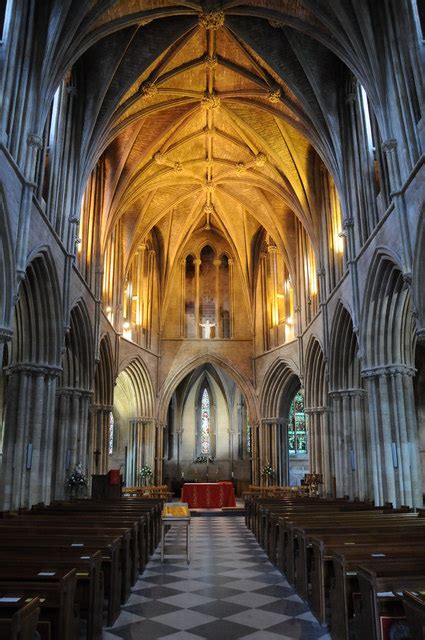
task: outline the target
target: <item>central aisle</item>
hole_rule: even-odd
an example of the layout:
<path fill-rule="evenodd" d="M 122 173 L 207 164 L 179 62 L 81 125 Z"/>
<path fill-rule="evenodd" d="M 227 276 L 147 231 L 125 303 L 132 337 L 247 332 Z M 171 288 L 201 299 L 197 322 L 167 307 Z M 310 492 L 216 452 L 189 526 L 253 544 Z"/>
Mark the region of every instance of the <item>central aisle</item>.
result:
<path fill-rule="evenodd" d="M 170 640 L 230 640 L 246 638 L 253 640 L 293 639 L 306 640 L 329 639 L 326 631 L 317 623 L 307 607 L 290 587 L 280 572 L 275 569 L 257 543 L 254 536 L 246 527 L 242 517 L 193 517 L 191 523 L 191 564 L 186 565 L 184 548 L 185 534 L 183 530 L 173 527 L 167 535 L 166 558 L 161 566 L 159 550 L 155 553 L 113 628 L 104 633 L 104 640 L 112 640 L 118 638 L 148 640 L 163 638 Z"/>

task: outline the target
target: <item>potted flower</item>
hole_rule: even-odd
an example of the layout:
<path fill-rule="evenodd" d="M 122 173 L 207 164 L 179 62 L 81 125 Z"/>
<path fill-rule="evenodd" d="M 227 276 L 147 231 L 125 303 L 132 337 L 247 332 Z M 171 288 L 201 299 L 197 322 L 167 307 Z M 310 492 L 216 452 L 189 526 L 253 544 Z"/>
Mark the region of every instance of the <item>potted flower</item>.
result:
<path fill-rule="evenodd" d="M 88 479 L 86 474 L 83 470 L 82 464 L 80 463 L 76 465 L 71 473 L 65 481 L 65 485 L 69 492 L 71 497 L 77 497 L 82 495 L 86 492 L 88 484 Z"/>
<path fill-rule="evenodd" d="M 147 465 L 144 465 L 141 469 L 139 473 L 139 475 L 142 481 L 142 485 L 146 486 L 147 485 L 148 485 L 153 475 L 152 469 Z"/>
<path fill-rule="evenodd" d="M 269 462 L 267 462 L 263 468 L 261 474 L 261 476 L 265 482 L 266 486 L 268 486 L 271 479 L 274 475 L 274 473 L 275 473 L 273 468 Z"/>

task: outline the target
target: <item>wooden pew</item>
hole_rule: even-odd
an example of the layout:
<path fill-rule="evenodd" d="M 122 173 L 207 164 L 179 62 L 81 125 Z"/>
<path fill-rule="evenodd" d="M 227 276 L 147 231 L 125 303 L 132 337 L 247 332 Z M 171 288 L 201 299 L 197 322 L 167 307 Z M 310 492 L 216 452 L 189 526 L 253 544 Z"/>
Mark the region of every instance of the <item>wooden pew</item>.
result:
<path fill-rule="evenodd" d="M 356 553 L 369 554 L 369 560 L 375 554 L 384 553 L 383 548 L 394 547 L 400 539 L 400 529 L 392 528 L 381 533 L 359 530 L 346 533 L 333 532 L 310 538 L 312 552 L 310 569 L 307 581 L 310 586 L 307 599 L 312 611 L 322 625 L 329 621 L 326 614 L 331 584 L 335 585 L 335 577 L 334 558 L 335 554 L 340 553 L 347 557 Z M 401 528 L 402 538 L 399 544 L 400 548 L 406 545 L 420 545 L 424 539 L 423 530 L 415 528 L 410 531 L 406 528 Z"/>
<path fill-rule="evenodd" d="M 54 572 L 57 568 L 66 569 L 76 568 L 76 589 L 75 602 L 79 609 L 81 618 L 86 621 L 86 640 L 101 640 L 102 636 L 103 616 L 103 601 L 104 595 L 103 576 L 101 568 L 102 558 L 100 550 L 89 556 L 81 556 L 81 551 L 67 550 L 65 555 L 62 551 L 28 548 L 24 547 L 20 549 L 6 548 L 0 548 L 0 579 L 15 580 L 19 582 L 23 574 L 20 569 L 47 572 Z"/>
<path fill-rule="evenodd" d="M 15 580 L 4 580 L 0 578 L 0 594 L 24 599 L 39 596 L 40 611 L 38 629 L 50 629 L 49 640 L 78 640 L 78 620 L 75 615 L 74 608 L 74 603 L 76 584 L 76 569 L 66 569 L 56 571 L 54 576 L 40 576 L 37 571 L 25 571 L 22 566 L 15 570 L 21 572 L 22 576 L 19 581 Z"/>
<path fill-rule="evenodd" d="M 23 598 L 19 597 L 18 601 L 12 602 L 7 602 L 8 598 L 7 597 L 0 597 L 0 640 L 34 640 L 34 636 L 37 626 L 40 610 L 40 605 L 38 597 Z M 12 600 L 16 599 L 12 597 Z"/>
<path fill-rule="evenodd" d="M 425 583 L 425 560 L 415 559 L 395 562 L 392 558 L 389 563 L 369 563 L 365 565 L 360 565 L 357 569 L 357 575 L 360 591 L 360 604 L 359 611 L 350 622 L 350 633 L 358 637 L 373 640 L 382 640 L 380 628 L 381 624 L 381 616 L 387 614 L 400 613 L 400 609 L 395 607 L 401 602 L 394 592 L 418 588 Z"/>
<path fill-rule="evenodd" d="M 0 520 L 0 540 L 3 535 L 21 535 L 25 533 L 29 536 L 34 537 L 41 537 L 53 535 L 58 538 L 62 538 L 74 547 L 79 544 L 82 548 L 86 543 L 90 544 L 91 539 L 98 538 L 103 536 L 105 545 L 108 541 L 119 537 L 121 544 L 120 548 L 121 552 L 121 603 L 124 604 L 130 595 L 131 591 L 131 586 L 132 564 L 135 560 L 131 558 L 130 535 L 129 530 L 124 528 L 113 528 L 86 526 L 85 527 L 74 524 L 66 523 L 66 526 L 59 526 L 53 522 L 49 521 L 45 522 L 38 522 L 31 519 L 28 521 L 19 519 L 19 521 Z"/>
<path fill-rule="evenodd" d="M 404 591 L 402 603 L 412 635 L 415 640 L 425 640 L 425 580 L 419 591 Z"/>
<path fill-rule="evenodd" d="M 60 553 L 64 555 L 71 550 L 76 550 L 83 556 L 90 556 L 100 550 L 102 557 L 102 571 L 104 579 L 105 596 L 107 600 L 107 625 L 112 626 L 120 614 L 121 600 L 121 541 L 119 537 L 114 538 L 96 537 L 83 542 L 77 538 L 69 538 L 62 536 L 49 535 L 37 536 L 20 535 L 16 534 L 7 536 L 3 533 L 0 537 L 0 545 L 3 550 L 12 550 L 16 551 L 26 547 L 30 549 L 43 550 L 49 555 L 53 553 Z"/>

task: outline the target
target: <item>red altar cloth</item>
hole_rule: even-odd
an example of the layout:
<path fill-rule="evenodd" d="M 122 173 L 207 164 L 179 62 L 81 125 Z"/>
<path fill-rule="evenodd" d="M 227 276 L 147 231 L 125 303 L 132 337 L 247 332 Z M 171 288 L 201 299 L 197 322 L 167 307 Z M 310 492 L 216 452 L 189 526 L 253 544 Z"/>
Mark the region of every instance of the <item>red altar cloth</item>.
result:
<path fill-rule="evenodd" d="M 233 484 L 230 482 L 219 482 L 217 483 L 187 483 L 183 486 L 181 500 L 188 503 L 190 508 L 211 508 L 232 507 L 236 506 Z"/>

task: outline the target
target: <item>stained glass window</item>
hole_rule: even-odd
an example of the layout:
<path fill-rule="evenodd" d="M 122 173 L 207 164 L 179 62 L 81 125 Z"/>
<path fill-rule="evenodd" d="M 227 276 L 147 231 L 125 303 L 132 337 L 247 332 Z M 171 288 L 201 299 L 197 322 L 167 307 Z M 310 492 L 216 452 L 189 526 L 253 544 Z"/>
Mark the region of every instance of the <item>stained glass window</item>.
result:
<path fill-rule="evenodd" d="M 113 455 L 114 435 L 114 419 L 113 414 L 114 413 L 110 412 L 109 427 L 109 442 L 108 451 L 109 455 Z"/>
<path fill-rule="evenodd" d="M 298 392 L 295 396 L 291 404 L 289 413 L 288 434 L 288 449 L 290 455 L 303 455 L 307 454 L 307 440 L 304 407 L 304 396 L 302 392 Z"/>
<path fill-rule="evenodd" d="M 247 453 L 250 454 L 251 454 L 251 427 L 249 423 L 247 425 L 247 434 L 246 445 Z"/>
<path fill-rule="evenodd" d="M 211 453 L 210 423 L 210 400 L 208 392 L 205 387 L 202 394 L 201 403 L 201 418 L 200 433 L 201 455 L 207 455 Z"/>

